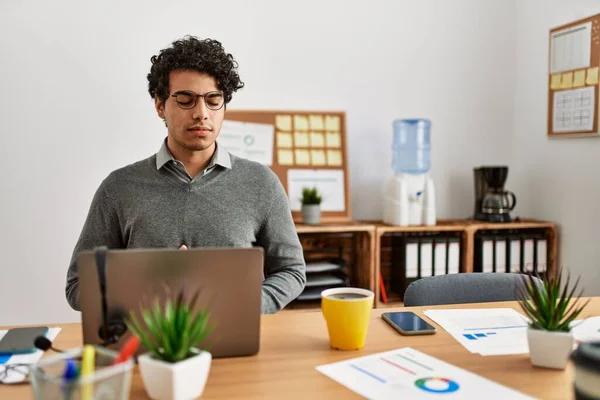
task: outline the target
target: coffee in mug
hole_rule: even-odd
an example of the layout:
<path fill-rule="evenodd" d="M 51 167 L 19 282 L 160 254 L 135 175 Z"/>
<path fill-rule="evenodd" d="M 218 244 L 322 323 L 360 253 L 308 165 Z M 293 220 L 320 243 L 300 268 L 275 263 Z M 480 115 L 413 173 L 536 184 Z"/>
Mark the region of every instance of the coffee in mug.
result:
<path fill-rule="evenodd" d="M 352 299 L 363 299 L 367 297 L 368 297 L 368 295 L 357 293 L 350 292 L 346 293 L 340 292 L 342 293 L 335 293 L 327 296 L 328 298 L 333 299 L 347 300 Z"/>

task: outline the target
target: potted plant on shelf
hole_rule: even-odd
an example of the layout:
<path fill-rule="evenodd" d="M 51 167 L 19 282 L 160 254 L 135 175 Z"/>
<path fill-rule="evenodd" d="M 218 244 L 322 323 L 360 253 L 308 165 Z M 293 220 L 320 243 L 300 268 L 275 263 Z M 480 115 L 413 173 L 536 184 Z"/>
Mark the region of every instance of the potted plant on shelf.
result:
<path fill-rule="evenodd" d="M 579 277 L 572 286 L 569 273 L 565 282 L 563 282 L 561 268 L 558 268 L 554 274 L 540 281 L 535 280 L 531 273 L 524 276 L 517 288 L 517 297 L 521 307 L 530 321 L 527 331 L 527 337 L 531 363 L 536 366 L 559 369 L 564 369 L 573 350 L 574 338 L 571 331 L 573 323 L 590 301 L 581 304 L 581 290 L 575 297 L 575 292 L 578 288 Z"/>
<path fill-rule="evenodd" d="M 301 200 L 302 206 L 301 211 L 304 224 L 319 224 L 320 220 L 320 216 L 321 212 L 320 205 L 322 201 L 322 197 L 318 191 L 316 187 L 310 188 L 304 187 L 302 191 L 302 196 Z"/>
<path fill-rule="evenodd" d="M 204 309 L 193 311 L 200 292 L 196 292 L 188 301 L 184 297 L 183 289 L 177 296 L 172 296 L 167 287 L 167 296 L 163 305 L 157 296 L 153 303 L 140 307 L 140 314 L 144 323 L 143 325 L 132 310 L 128 318 L 125 322 L 129 330 L 136 336 L 149 352 L 140 356 L 138 360 L 141 376 L 148 395 L 153 399 L 193 399 L 202 395 L 209 374 L 212 358 L 212 354 L 201 347 L 212 330 L 208 322 L 210 313 Z"/>

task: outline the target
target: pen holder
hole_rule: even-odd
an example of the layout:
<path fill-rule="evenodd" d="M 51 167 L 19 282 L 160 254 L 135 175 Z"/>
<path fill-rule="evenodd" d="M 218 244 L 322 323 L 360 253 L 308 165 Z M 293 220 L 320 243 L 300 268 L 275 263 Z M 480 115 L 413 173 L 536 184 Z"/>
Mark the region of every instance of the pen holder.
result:
<path fill-rule="evenodd" d="M 35 400 L 41 400 L 58 399 L 62 400 L 123 399 L 128 399 L 130 394 L 132 371 L 134 364 L 133 358 L 112 366 L 112 362 L 117 358 L 118 353 L 103 347 L 95 346 L 95 368 L 92 374 L 78 377 L 69 381 L 64 380 L 63 374 L 68 359 L 73 359 L 77 368 L 81 371 L 82 348 L 71 349 L 65 352 L 41 360 L 30 369 L 30 378 Z"/>

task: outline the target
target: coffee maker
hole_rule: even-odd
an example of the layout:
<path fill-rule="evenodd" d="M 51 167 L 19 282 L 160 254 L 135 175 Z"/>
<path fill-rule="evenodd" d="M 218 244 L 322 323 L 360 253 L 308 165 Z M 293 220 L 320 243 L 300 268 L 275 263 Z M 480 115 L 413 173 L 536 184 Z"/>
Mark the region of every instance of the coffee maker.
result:
<path fill-rule="evenodd" d="M 493 222 L 510 222 L 511 218 L 509 212 L 513 210 L 516 204 L 516 198 L 514 193 L 505 190 L 504 187 L 508 173 L 508 166 L 482 166 L 474 168 L 475 198 L 475 202 L 474 219 L 482 221 Z"/>

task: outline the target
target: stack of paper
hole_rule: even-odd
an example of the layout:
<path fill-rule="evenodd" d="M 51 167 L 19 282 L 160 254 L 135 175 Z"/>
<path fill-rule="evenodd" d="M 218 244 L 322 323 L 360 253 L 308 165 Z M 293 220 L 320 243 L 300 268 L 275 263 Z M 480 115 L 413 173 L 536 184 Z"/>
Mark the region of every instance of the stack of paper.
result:
<path fill-rule="evenodd" d="M 318 371 L 364 397 L 371 399 L 401 399 L 428 398 L 440 396 L 445 399 L 464 398 L 477 398 L 485 396 L 486 400 L 497 399 L 528 399 L 532 398 L 519 392 L 447 363 L 408 347 L 401 349 L 375 354 L 317 367 Z"/>
<path fill-rule="evenodd" d="M 32 365 L 38 362 L 44 353 L 42 350 L 38 350 L 33 353 L 18 355 L 13 355 L 5 360 L 0 358 L 0 376 L 4 376 L 4 371 L 7 365 L 16 364 Z M 6 384 L 22 382 L 28 374 L 29 368 L 25 366 L 9 369 L 4 379 L 0 380 L 0 383 Z M 45 336 L 52 341 L 56 338 L 61 329 L 62 328 L 57 327 L 55 328 L 50 328 Z M 7 330 L 0 330 L 0 339 L 6 334 Z"/>
<path fill-rule="evenodd" d="M 527 341 L 527 318 L 513 309 L 505 308 L 499 309 L 462 309 L 428 310 L 423 313 L 433 320 L 449 333 L 460 343 L 471 352 L 483 355 L 493 355 L 524 354 L 529 352 Z"/>
<path fill-rule="evenodd" d="M 600 317 L 592 317 L 582 320 L 574 321 L 571 326 L 573 327 L 572 330 L 574 336 L 576 340 L 580 342 L 591 341 L 600 341 Z"/>

